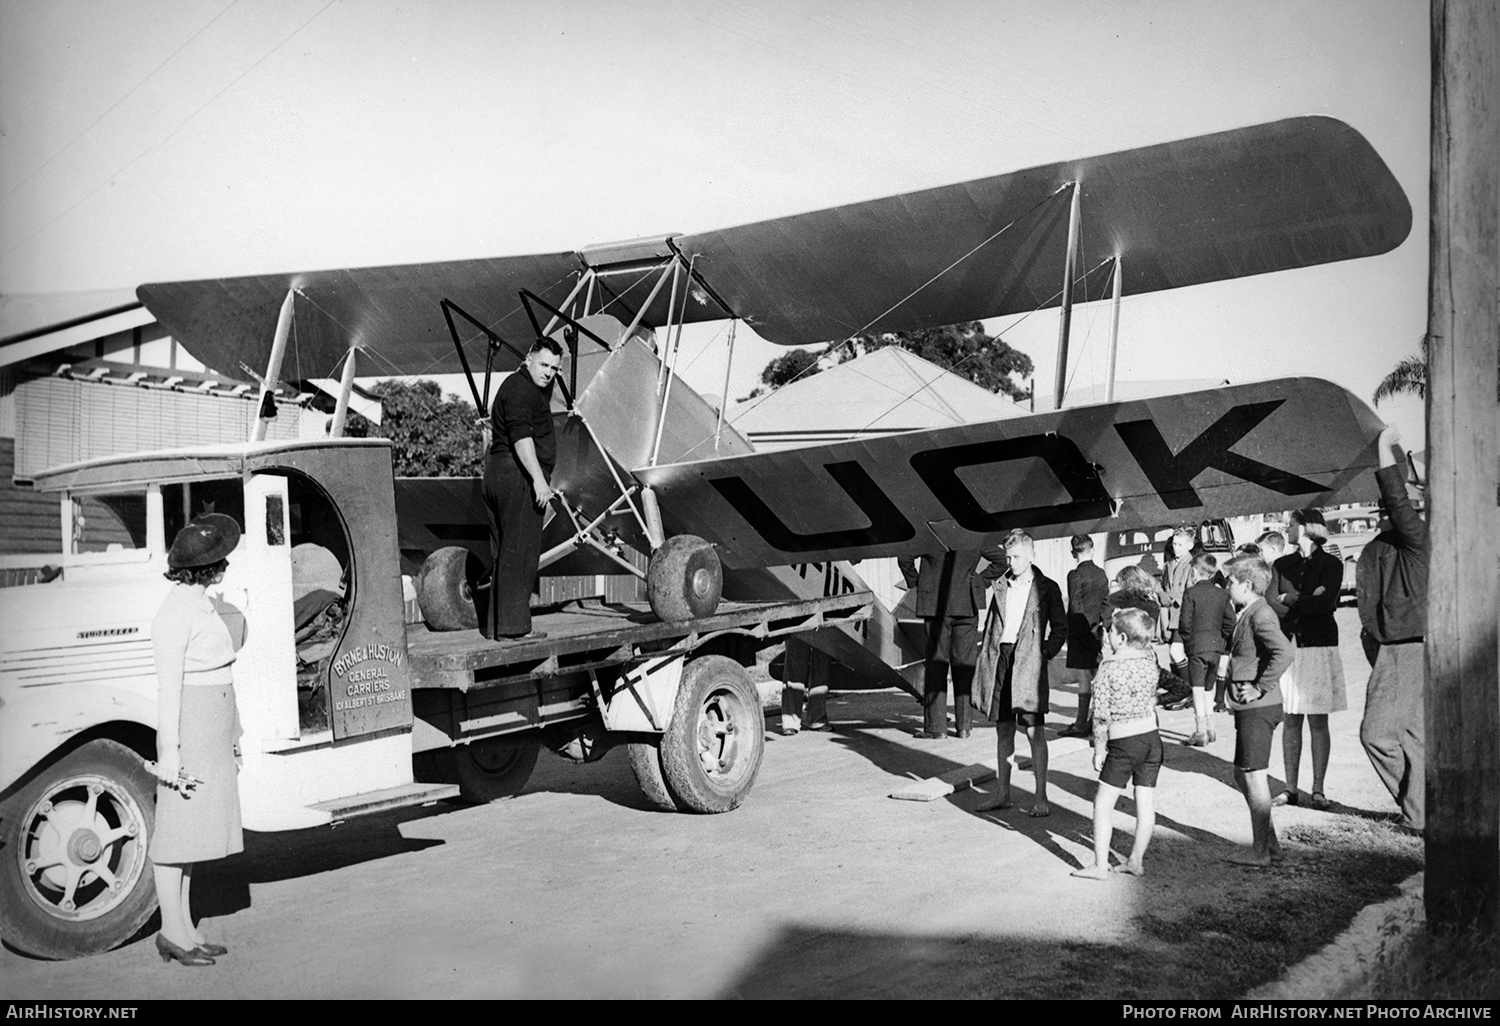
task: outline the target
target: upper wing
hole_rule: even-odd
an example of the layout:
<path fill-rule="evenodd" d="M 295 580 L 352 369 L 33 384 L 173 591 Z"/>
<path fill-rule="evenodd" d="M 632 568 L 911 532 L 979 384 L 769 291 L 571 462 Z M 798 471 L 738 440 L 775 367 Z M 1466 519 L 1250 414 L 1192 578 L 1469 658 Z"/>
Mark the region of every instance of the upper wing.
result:
<path fill-rule="evenodd" d="M 1313 378 L 1291 378 L 1259 383 L 848 442 L 640 469 L 633 474 L 657 491 L 667 532 L 696 534 L 715 544 L 726 567 L 738 568 L 976 548 L 1020 527 L 1040 538 L 1352 501 L 1374 495 L 1375 441 L 1383 424 L 1363 402 L 1339 386 Z"/>
<path fill-rule="evenodd" d="M 461 370 L 439 303 L 445 297 L 506 339 L 527 340 L 534 332 L 516 297 L 523 287 L 559 305 L 586 269 L 600 271 L 598 302 L 625 320 L 647 299 L 651 270 L 680 252 L 705 287 L 688 288 L 683 320 L 741 317 L 766 339 L 790 345 L 844 338 L 855 331 L 912 329 L 1020 312 L 1058 304 L 1068 214 L 1067 182 L 1079 181 L 1084 225 L 1081 268 L 1121 253 L 1126 291 L 1134 294 L 1383 253 L 1402 243 L 1411 228 L 1411 206 L 1388 168 L 1358 131 L 1330 117 L 1300 117 L 705 233 L 541 255 L 142 285 L 138 296 L 163 325 L 203 363 L 230 374 L 242 360 L 257 371 L 265 364 L 286 290 L 297 288 L 293 339 L 306 376 L 328 376 L 346 349 L 357 344 L 374 353 L 376 366 L 388 373 L 443 373 Z M 671 290 L 663 289 L 645 313 L 644 324 L 666 324 Z M 482 360 L 483 334 L 460 318 L 457 329 Z"/>

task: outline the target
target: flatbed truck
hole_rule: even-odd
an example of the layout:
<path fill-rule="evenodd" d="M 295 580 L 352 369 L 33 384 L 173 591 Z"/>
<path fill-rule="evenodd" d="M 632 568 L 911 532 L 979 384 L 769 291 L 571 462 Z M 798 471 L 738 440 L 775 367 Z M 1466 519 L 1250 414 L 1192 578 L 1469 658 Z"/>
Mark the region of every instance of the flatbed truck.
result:
<path fill-rule="evenodd" d="M 400 572 L 390 444 L 381 439 L 329 439 L 127 454 L 60 467 L 37 475 L 34 487 L 59 496 L 61 552 L 0 562 L 0 798 L 0 935 L 14 947 L 42 957 L 67 958 L 105 950 L 129 940 L 145 926 L 157 903 L 146 851 L 154 820 L 155 781 L 143 764 L 154 757 L 157 701 L 150 623 L 168 590 L 166 552 L 174 532 L 205 509 L 232 515 L 246 527 L 222 583 L 209 591 L 240 646 L 234 672 L 241 724 L 239 789 L 245 829 L 265 832 L 312 827 L 382 810 L 455 798 L 486 802 L 519 792 L 544 747 L 583 762 L 623 744 L 645 797 L 658 809 L 703 813 L 729 812 L 748 796 L 764 752 L 764 718 L 759 694 L 746 673 L 758 650 L 781 639 L 830 627 L 857 627 L 870 613 L 871 595 L 861 590 L 792 601 L 723 603 L 710 616 L 662 623 L 645 604 L 576 601 L 533 616 L 545 639 L 493 643 L 474 630 L 431 631 L 413 620 Z M 438 581 L 459 602 L 471 580 Z"/>

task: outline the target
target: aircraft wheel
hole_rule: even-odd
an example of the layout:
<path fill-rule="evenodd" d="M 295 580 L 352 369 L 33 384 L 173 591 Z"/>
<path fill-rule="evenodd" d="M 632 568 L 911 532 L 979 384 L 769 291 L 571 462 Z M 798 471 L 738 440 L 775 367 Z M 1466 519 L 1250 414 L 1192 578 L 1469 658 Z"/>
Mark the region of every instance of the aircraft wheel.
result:
<path fill-rule="evenodd" d="M 691 660 L 685 669 L 672 717 L 661 740 L 660 759 L 665 783 L 680 810 L 703 813 L 721 813 L 737 808 L 748 795 L 760 767 L 764 749 L 764 714 L 759 694 L 740 664 L 726 656 L 710 655 Z"/>
<path fill-rule="evenodd" d="M 661 759 L 662 736 L 651 734 L 634 735 L 641 740 L 630 740 L 626 746 L 630 765 L 642 792 L 649 804 L 661 811 L 673 812 L 679 811 L 679 807 L 665 781 Z"/>
<path fill-rule="evenodd" d="M 437 550 L 427 557 L 419 571 L 415 583 L 420 608 L 426 624 L 431 631 L 448 631 L 478 628 L 478 621 L 473 594 L 474 586 L 484 574 L 483 562 L 470 550 L 461 546 L 449 546 Z"/>
<path fill-rule="evenodd" d="M 10 945 L 39 957 L 65 959 L 106 951 L 130 939 L 145 925 L 157 907 L 154 879 L 146 852 L 154 824 L 156 782 L 136 753 L 113 740 L 98 739 L 82 745 L 36 775 L 0 806 L 0 930 Z"/>
<path fill-rule="evenodd" d="M 712 545 L 701 538 L 690 535 L 679 535 L 668 539 L 650 558 L 647 570 L 648 601 L 653 612 L 664 622 L 675 622 L 711 615 L 717 607 L 722 592 L 723 576 L 720 561 Z"/>
<path fill-rule="evenodd" d="M 438 764 L 445 780 L 459 785 L 461 798 L 469 802 L 486 803 L 512 797 L 520 792 L 533 772 L 542 744 L 539 736 L 489 738 L 437 752 Z"/>

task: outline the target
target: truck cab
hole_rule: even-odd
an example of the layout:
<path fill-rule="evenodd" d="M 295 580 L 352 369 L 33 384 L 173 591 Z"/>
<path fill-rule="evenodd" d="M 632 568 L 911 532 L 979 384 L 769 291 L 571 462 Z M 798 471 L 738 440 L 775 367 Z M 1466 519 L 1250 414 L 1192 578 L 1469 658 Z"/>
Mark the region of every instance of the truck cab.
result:
<path fill-rule="evenodd" d="M 350 439 L 312 442 L 260 443 L 113 457 L 66 466 L 38 475 L 35 486 L 59 497 L 60 550 L 23 585 L 0 589 L 0 778 L 7 859 L 0 880 L 7 938 L 44 932 L 43 953 L 97 943 L 96 931 L 145 917 L 155 904 L 144 862 L 153 816 L 155 782 L 140 764 L 153 756 L 158 702 L 150 623 L 168 591 L 166 552 L 177 531 L 199 512 L 228 513 L 245 527 L 223 581 L 209 592 L 240 648 L 234 670 L 242 726 L 240 791 L 244 827 L 262 832 L 312 826 L 340 817 L 349 799 L 393 805 L 451 795 L 453 786 L 412 783 L 412 710 L 388 442 Z"/>

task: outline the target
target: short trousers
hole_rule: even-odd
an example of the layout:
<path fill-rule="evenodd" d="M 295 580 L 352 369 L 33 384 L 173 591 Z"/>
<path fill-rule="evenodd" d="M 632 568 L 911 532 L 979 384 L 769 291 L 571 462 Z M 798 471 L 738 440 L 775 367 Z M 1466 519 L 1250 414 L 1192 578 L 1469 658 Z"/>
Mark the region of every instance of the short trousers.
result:
<path fill-rule="evenodd" d="M 1268 769 L 1274 731 L 1283 721 L 1283 708 L 1280 704 L 1233 710 L 1236 730 L 1235 753 L 1235 767 L 1248 772 Z"/>
<path fill-rule="evenodd" d="M 999 713 L 998 717 L 992 717 L 997 724 L 1011 722 L 1025 729 L 1044 727 L 1049 707 L 1049 690 L 1044 686 L 1039 689 L 1038 710 L 1030 711 L 1015 707 L 1012 692 L 1012 675 L 1014 664 L 1014 644 L 1002 644 L 998 646 L 999 657 L 997 669 L 998 691 L 992 707 Z"/>
<path fill-rule="evenodd" d="M 1099 776 L 1100 783 L 1122 790 L 1131 781 L 1138 787 L 1155 787 L 1164 757 L 1164 750 L 1159 731 L 1152 730 L 1146 733 L 1108 741 L 1105 760 Z"/>
<path fill-rule="evenodd" d="M 1190 655 L 1187 664 L 1187 679 L 1190 686 L 1200 690 L 1209 691 L 1214 688 L 1216 681 L 1216 675 L 1219 658 L 1218 653 L 1208 655 Z"/>

